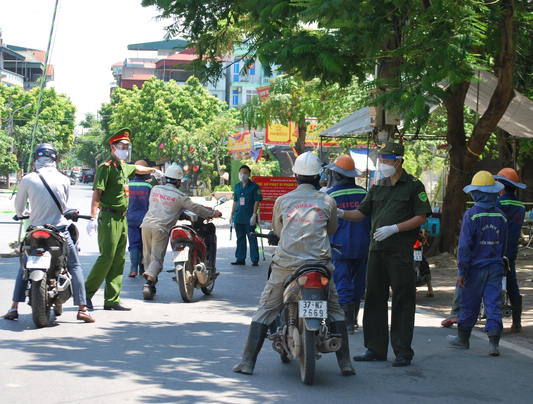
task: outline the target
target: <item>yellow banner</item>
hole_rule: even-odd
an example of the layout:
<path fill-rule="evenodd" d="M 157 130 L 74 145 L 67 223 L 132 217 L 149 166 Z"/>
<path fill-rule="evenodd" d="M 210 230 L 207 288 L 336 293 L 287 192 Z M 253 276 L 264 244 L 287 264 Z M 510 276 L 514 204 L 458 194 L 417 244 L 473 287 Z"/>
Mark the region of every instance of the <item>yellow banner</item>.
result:
<path fill-rule="evenodd" d="M 228 140 L 228 153 L 246 152 L 251 150 L 252 139 L 252 135 L 249 131 L 245 131 L 245 132 L 233 134 L 234 135 L 229 135 Z"/>

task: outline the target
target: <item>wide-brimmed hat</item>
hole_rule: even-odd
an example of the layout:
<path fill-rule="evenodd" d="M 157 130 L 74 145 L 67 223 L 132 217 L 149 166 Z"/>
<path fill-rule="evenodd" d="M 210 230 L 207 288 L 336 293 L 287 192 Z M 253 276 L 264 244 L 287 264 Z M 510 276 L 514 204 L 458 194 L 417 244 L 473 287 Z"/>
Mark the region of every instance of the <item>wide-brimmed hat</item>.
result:
<path fill-rule="evenodd" d="M 347 154 L 343 154 L 336 159 L 334 163 L 327 165 L 325 168 L 339 173 L 347 177 L 351 177 L 352 178 L 361 176 L 362 172 L 355 168 L 355 163 L 352 157 Z"/>
<path fill-rule="evenodd" d="M 496 175 L 494 175 L 494 178 L 501 182 L 505 185 L 510 185 L 516 188 L 525 189 L 526 185 L 522 183 L 518 182 L 518 174 L 514 169 L 510 168 L 504 168 Z"/>
<path fill-rule="evenodd" d="M 463 189 L 465 193 L 477 190 L 486 193 L 498 193 L 504 189 L 504 184 L 495 181 L 494 176 L 487 171 L 480 171 L 473 176 L 471 184 L 467 186 Z"/>

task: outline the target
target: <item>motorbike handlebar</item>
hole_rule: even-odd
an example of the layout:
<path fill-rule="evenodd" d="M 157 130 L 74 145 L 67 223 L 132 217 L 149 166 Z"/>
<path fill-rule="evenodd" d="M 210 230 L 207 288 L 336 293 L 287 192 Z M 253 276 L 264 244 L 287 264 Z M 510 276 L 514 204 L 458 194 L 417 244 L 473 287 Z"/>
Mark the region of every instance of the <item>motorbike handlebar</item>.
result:
<path fill-rule="evenodd" d="M 20 217 L 16 215 L 14 215 L 12 219 L 16 221 L 29 219 L 30 216 L 28 215 L 20 216 Z"/>

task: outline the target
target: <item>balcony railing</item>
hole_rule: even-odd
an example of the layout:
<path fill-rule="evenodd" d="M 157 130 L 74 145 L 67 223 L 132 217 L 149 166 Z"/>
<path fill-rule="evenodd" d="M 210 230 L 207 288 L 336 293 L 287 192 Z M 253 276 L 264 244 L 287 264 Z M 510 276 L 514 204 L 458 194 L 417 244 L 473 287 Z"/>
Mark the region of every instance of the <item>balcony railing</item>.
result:
<path fill-rule="evenodd" d="M 23 76 L 19 75 L 8 70 L 2 69 L 0 69 L 0 82 L 4 82 L 5 84 L 23 87 L 24 85 L 24 80 Z"/>

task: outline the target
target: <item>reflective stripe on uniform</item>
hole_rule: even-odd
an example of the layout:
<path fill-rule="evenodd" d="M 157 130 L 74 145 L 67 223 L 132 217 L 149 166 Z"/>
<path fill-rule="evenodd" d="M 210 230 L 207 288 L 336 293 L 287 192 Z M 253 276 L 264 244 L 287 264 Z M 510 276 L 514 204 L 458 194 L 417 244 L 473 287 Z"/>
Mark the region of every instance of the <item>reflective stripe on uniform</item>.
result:
<path fill-rule="evenodd" d="M 506 223 L 507 221 L 507 217 L 506 219 L 505 215 L 498 213 L 480 213 L 473 215 L 471 218 L 472 221 L 480 217 L 501 217 Z"/>
<path fill-rule="evenodd" d="M 361 194 L 365 195 L 367 194 L 366 190 L 362 189 L 342 189 L 344 190 L 340 190 L 332 192 L 329 195 L 334 198 L 337 197 L 345 195 Z"/>
<path fill-rule="evenodd" d="M 511 205 L 520 207 L 525 208 L 525 206 L 520 201 L 514 200 L 501 200 L 498 202 L 502 205 Z"/>

